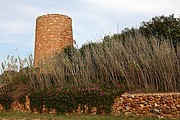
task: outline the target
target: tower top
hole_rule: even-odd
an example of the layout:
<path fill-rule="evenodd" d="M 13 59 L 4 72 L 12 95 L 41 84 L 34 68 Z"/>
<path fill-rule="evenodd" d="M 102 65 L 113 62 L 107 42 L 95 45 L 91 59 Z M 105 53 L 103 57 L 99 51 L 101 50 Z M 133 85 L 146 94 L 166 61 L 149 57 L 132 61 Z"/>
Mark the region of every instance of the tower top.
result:
<path fill-rule="evenodd" d="M 39 16 L 35 19 L 40 19 L 44 17 L 65 17 L 69 19 L 71 19 L 69 16 L 61 14 L 54 13 L 52 14 L 48 14 Z"/>

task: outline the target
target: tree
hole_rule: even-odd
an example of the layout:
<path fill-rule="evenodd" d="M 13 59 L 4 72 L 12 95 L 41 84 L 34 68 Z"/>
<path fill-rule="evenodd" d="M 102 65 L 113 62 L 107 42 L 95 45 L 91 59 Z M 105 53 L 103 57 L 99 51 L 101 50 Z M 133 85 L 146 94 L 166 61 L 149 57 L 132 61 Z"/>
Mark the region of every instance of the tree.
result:
<path fill-rule="evenodd" d="M 152 18 L 150 21 L 146 22 L 142 22 L 141 26 L 139 27 L 139 31 L 140 31 L 147 37 L 152 36 L 152 35 L 160 39 L 161 38 L 163 37 L 169 40 L 173 43 L 174 47 L 176 48 L 177 46 L 180 42 L 180 18 L 176 18 L 175 19 L 174 14 L 167 16 L 161 15 L 163 16 L 157 16 Z"/>

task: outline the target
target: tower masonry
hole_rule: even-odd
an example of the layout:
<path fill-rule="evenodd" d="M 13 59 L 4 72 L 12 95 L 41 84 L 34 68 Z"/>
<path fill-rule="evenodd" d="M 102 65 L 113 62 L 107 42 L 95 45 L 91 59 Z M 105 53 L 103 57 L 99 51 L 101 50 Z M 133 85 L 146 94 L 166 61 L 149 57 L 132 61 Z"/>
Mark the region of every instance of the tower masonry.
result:
<path fill-rule="evenodd" d="M 57 53 L 63 50 L 63 48 L 64 48 L 71 45 L 73 46 L 73 42 L 72 23 L 72 19 L 69 17 L 65 15 L 55 14 L 46 14 L 48 15 L 43 15 L 38 17 L 36 20 L 36 28 L 35 43 L 34 62 L 34 66 L 37 67 L 46 59 L 44 58 L 49 58 L 56 54 Z"/>

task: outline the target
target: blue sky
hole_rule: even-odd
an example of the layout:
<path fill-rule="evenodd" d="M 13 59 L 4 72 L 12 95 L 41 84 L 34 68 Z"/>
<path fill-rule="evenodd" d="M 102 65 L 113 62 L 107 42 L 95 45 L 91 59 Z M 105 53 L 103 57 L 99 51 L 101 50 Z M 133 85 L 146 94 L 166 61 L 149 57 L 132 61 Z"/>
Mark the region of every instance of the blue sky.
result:
<path fill-rule="evenodd" d="M 100 40 L 103 36 L 116 33 L 124 28 L 133 26 L 138 27 L 142 21 L 148 21 L 153 17 L 159 15 L 167 15 L 174 14 L 179 17 L 180 13 L 180 8 L 179 10 L 180 0 L 0 0 L 0 57 L 0 61 L 4 60 L 8 55 L 20 56 L 22 58 L 27 57 L 30 53 L 34 54 L 35 27 L 35 21 L 38 16 L 45 14 L 58 13 L 67 15 L 71 17 L 73 21 L 73 35 L 79 47 L 83 44 L 89 41 L 96 41 Z"/>

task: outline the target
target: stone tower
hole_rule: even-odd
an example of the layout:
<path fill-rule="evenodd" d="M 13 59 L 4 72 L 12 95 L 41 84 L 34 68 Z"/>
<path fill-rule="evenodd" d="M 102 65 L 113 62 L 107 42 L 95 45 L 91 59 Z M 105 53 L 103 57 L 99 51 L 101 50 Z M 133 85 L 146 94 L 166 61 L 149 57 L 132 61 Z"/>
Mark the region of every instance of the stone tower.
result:
<path fill-rule="evenodd" d="M 34 62 L 34 66 L 37 67 L 46 59 L 51 57 L 56 53 L 62 51 L 62 49 L 68 46 L 73 45 L 73 41 L 72 24 L 72 19 L 69 17 L 65 15 L 55 14 L 46 14 L 48 15 L 39 16 L 36 20 L 36 28 L 35 45 Z"/>

